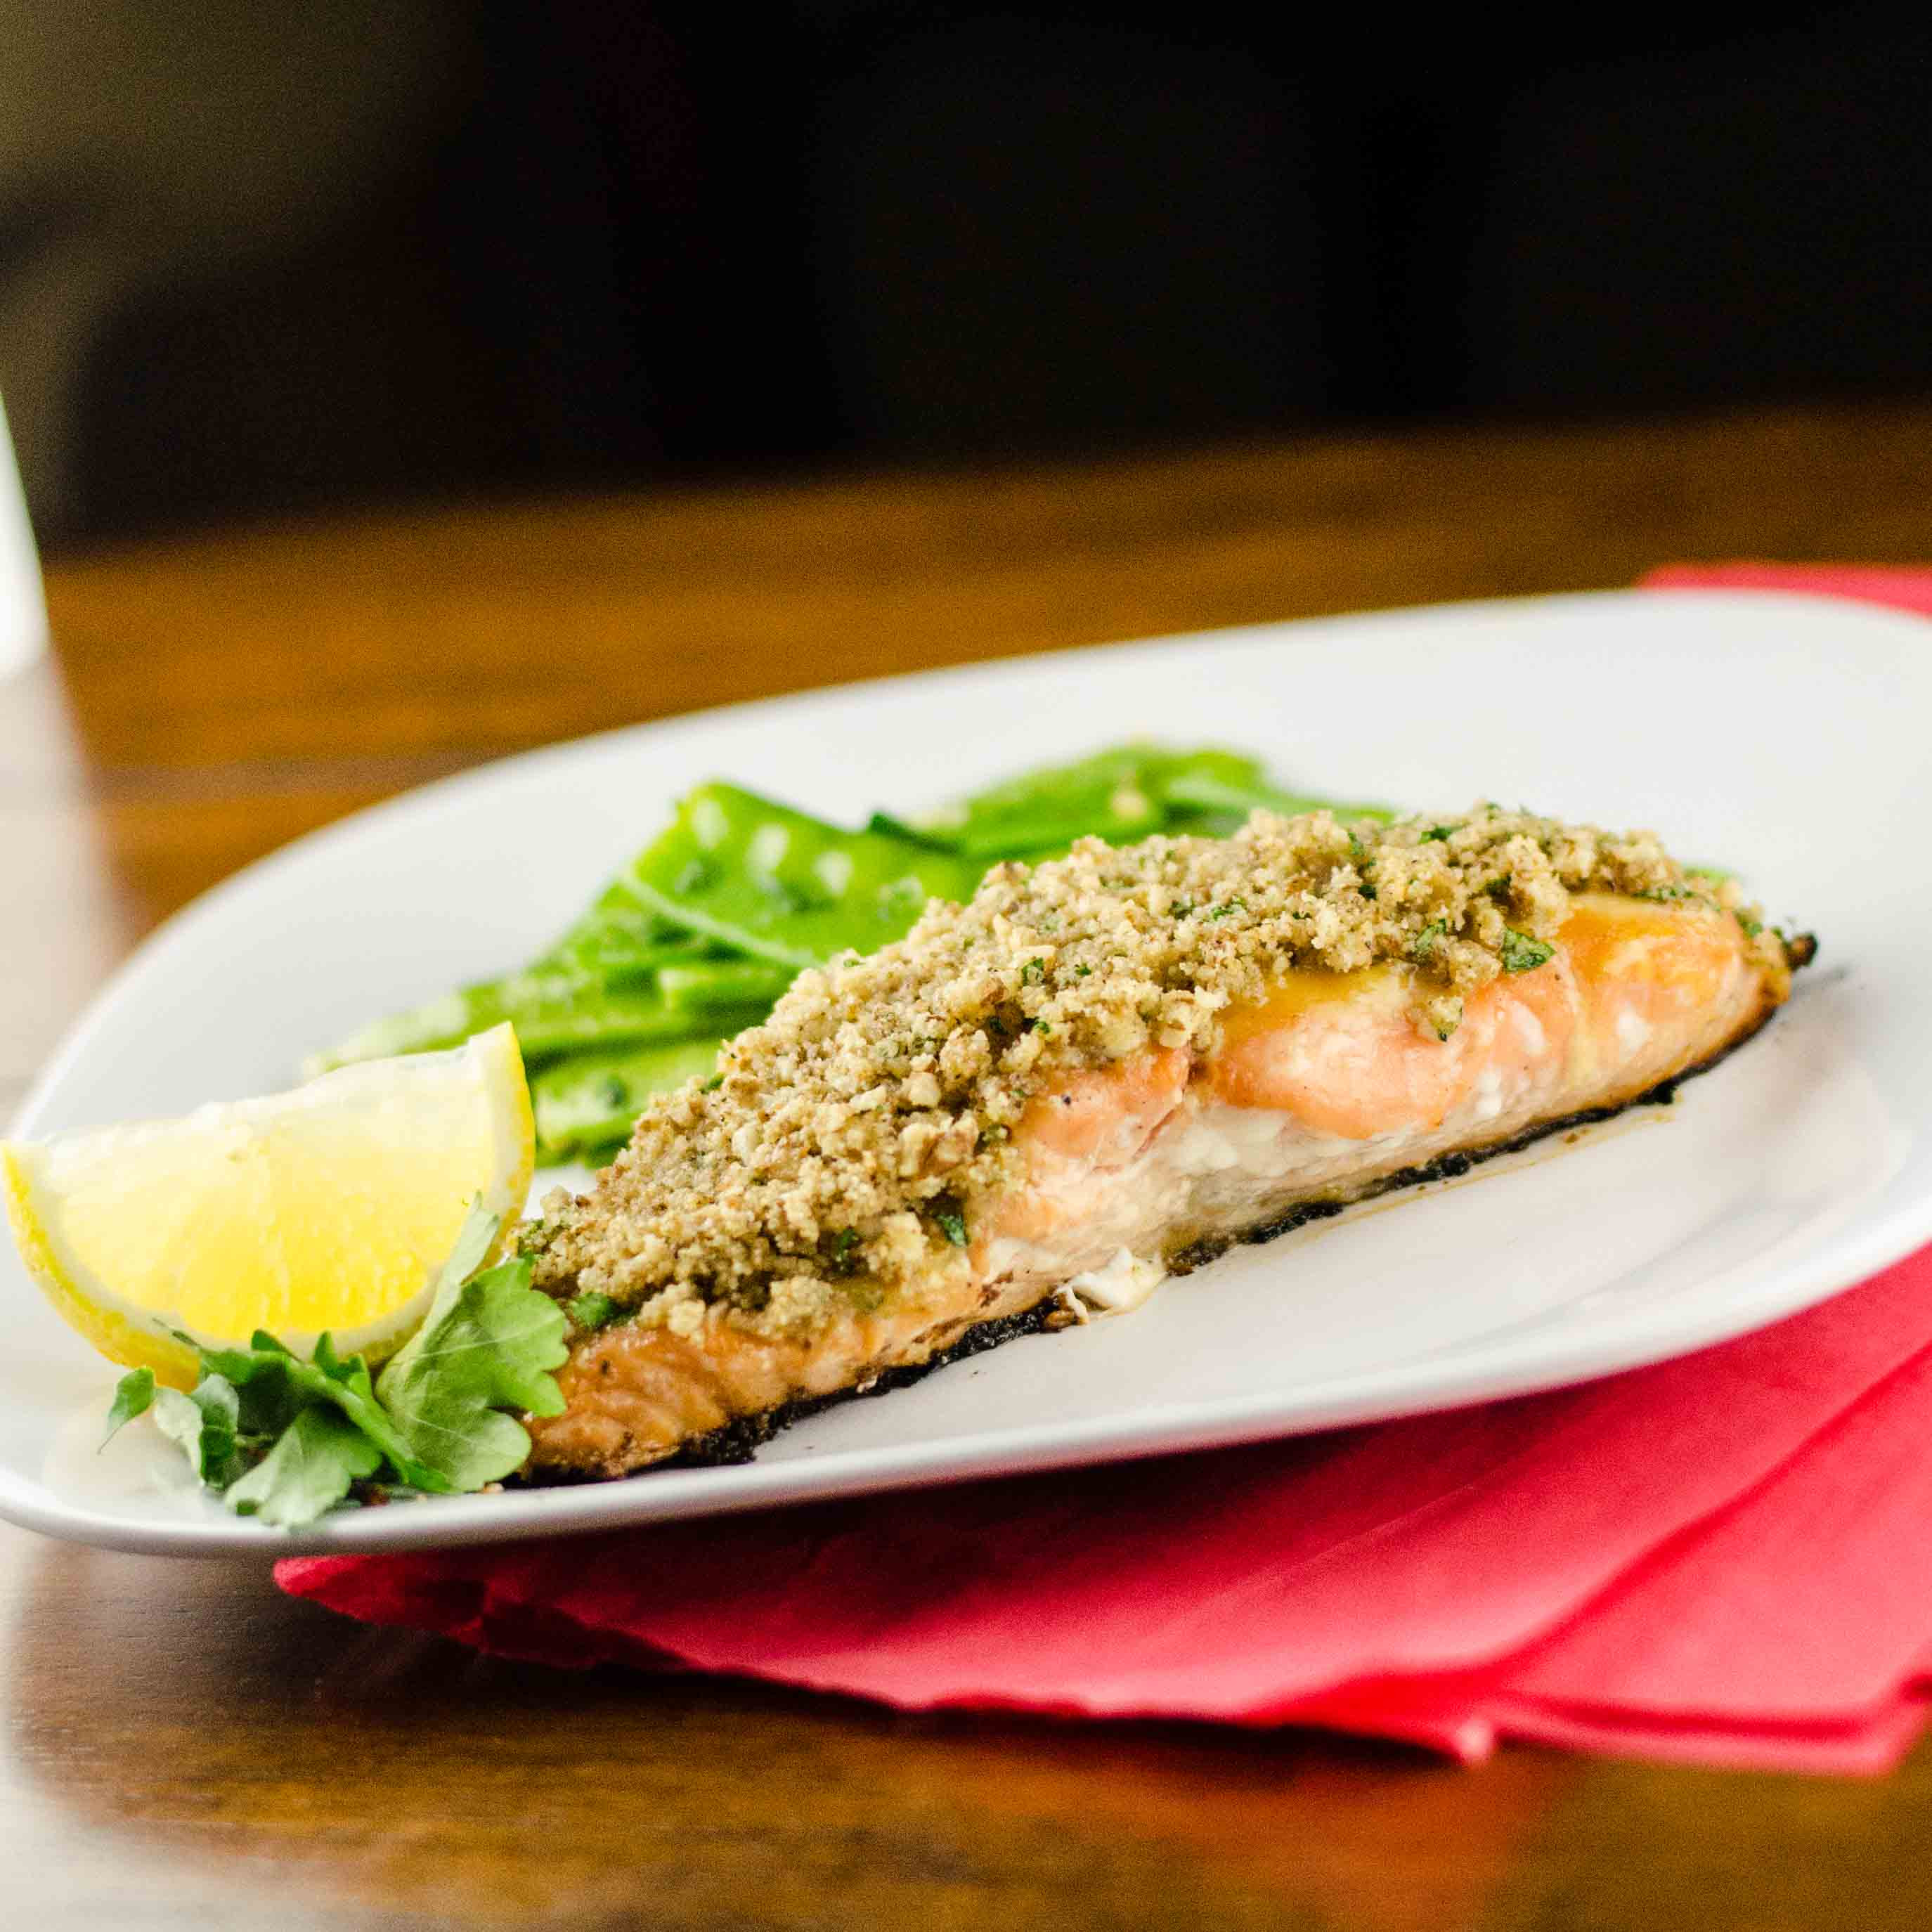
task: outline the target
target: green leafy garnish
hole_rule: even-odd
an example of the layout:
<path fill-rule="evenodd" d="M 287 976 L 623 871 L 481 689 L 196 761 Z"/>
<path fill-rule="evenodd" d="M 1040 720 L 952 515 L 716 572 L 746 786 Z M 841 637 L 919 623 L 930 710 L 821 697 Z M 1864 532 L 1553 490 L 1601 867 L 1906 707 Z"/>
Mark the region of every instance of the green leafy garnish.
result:
<path fill-rule="evenodd" d="M 1554 950 L 1552 945 L 1506 926 L 1498 956 L 1504 972 L 1521 974 L 1542 966 L 1553 956 Z"/>
<path fill-rule="evenodd" d="M 954 1246 L 964 1247 L 968 1244 L 968 1236 L 964 1215 L 956 1208 L 940 1210 L 934 1213 L 934 1219 L 947 1241 Z"/>
<path fill-rule="evenodd" d="M 190 1394 L 156 1386 L 151 1370 L 139 1370 L 122 1378 L 109 1414 L 109 1434 L 151 1408 L 158 1429 L 182 1449 L 200 1480 L 237 1510 L 280 1527 L 300 1527 L 344 1502 L 356 1483 L 382 1475 L 388 1489 L 440 1494 L 474 1491 L 514 1472 L 529 1454 L 529 1436 L 511 1410 L 554 1415 L 565 1406 L 551 1371 L 566 1359 L 564 1310 L 530 1286 L 534 1264 L 526 1255 L 477 1272 L 494 1244 L 501 1217 L 473 1210 L 435 1285 L 424 1323 L 375 1381 L 362 1357 L 339 1358 L 327 1334 L 305 1361 L 267 1332 L 256 1330 L 247 1348 L 197 1349 L 203 1375 Z"/>
<path fill-rule="evenodd" d="M 312 1522 L 344 1500 L 356 1480 L 374 1475 L 384 1461 L 382 1450 L 341 1414 L 322 1406 L 302 1408 L 254 1467 L 227 1486 L 224 1499 L 238 1515 L 256 1515 L 275 1527 L 295 1528 Z"/>
<path fill-rule="evenodd" d="M 566 1360 L 564 1313 L 553 1300 L 530 1288 L 532 1263 L 521 1257 L 467 1278 L 446 1268 L 424 1324 L 382 1372 L 375 1393 L 406 1441 L 414 1460 L 437 1479 L 427 1482 L 404 1466 L 400 1473 L 420 1486 L 472 1491 L 513 1472 L 530 1454 L 529 1436 L 508 1408 L 547 1416 L 562 1412 L 565 1402 L 550 1371 Z"/>
<path fill-rule="evenodd" d="M 239 1394 L 232 1384 L 220 1376 L 205 1376 L 189 1395 L 168 1388 L 157 1390 L 154 1409 L 158 1427 L 181 1448 L 204 1483 L 220 1489 L 234 1481 L 245 1468 Z"/>
<path fill-rule="evenodd" d="M 104 1447 L 125 1424 L 146 1412 L 152 1403 L 156 1390 L 155 1377 L 151 1368 L 142 1367 L 130 1371 L 119 1380 L 110 1407 L 101 1446 Z"/>

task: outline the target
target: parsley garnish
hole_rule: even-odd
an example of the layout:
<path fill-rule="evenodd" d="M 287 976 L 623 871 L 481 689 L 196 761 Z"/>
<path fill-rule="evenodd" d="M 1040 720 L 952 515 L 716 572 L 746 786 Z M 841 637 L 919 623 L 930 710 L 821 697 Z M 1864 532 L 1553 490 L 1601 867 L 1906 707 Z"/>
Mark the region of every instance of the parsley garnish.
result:
<path fill-rule="evenodd" d="M 1434 826 L 1422 835 L 1420 843 L 1446 842 L 1460 828 L 1452 824 Z"/>
<path fill-rule="evenodd" d="M 1518 974 L 1533 970 L 1546 964 L 1553 956 L 1553 946 L 1506 926 L 1498 956 L 1504 972 Z"/>
<path fill-rule="evenodd" d="M 957 1247 L 966 1246 L 968 1239 L 965 1219 L 963 1214 L 956 1208 L 940 1209 L 934 1213 L 934 1220 L 949 1244 Z"/>
<path fill-rule="evenodd" d="M 1210 908 L 1207 916 L 1210 920 L 1219 920 L 1231 915 L 1235 911 L 1246 910 L 1246 901 L 1237 897 Z"/>
<path fill-rule="evenodd" d="M 318 1338 L 312 1360 L 303 1360 L 268 1333 L 256 1330 L 247 1348 L 197 1349 L 203 1375 L 190 1394 L 155 1386 L 151 1370 L 137 1370 L 121 1380 L 109 1414 L 110 1434 L 150 1408 L 161 1431 L 183 1449 L 200 1480 L 236 1510 L 280 1527 L 300 1527 L 345 1500 L 355 1484 L 383 1474 L 413 1490 L 446 1494 L 473 1491 L 514 1472 L 529 1455 L 529 1436 L 512 1412 L 554 1415 L 565 1406 L 551 1371 L 565 1360 L 564 1310 L 530 1286 L 533 1262 L 526 1255 L 482 1270 L 501 1221 L 478 1208 L 472 1211 L 435 1285 L 424 1322 L 376 1380 L 361 1355 L 340 1359 L 328 1334 Z"/>
<path fill-rule="evenodd" d="M 156 1394 L 156 1381 L 152 1368 L 142 1367 L 131 1371 L 119 1380 L 109 1413 L 103 1444 L 111 1438 L 123 1425 L 149 1409 Z"/>
<path fill-rule="evenodd" d="M 1177 900 L 1170 904 L 1169 916 L 1178 919 L 1190 916 L 1194 909 L 1192 901 Z"/>
<path fill-rule="evenodd" d="M 1027 985 L 1038 985 L 1043 980 L 1045 970 L 1043 961 L 1037 957 L 1026 961 L 1022 969 L 1021 977 L 1022 983 Z"/>

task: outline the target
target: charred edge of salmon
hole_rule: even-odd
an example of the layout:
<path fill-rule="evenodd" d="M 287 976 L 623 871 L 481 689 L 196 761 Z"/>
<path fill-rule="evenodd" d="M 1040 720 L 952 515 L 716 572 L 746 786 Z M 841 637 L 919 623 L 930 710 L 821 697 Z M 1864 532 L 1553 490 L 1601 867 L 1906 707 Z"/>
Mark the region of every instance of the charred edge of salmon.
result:
<path fill-rule="evenodd" d="M 1188 1274 L 1238 1246 L 1262 1244 L 1390 1192 L 1433 1180 L 1460 1178 L 1480 1162 L 1522 1150 L 1544 1138 L 1615 1118 L 1636 1106 L 1670 1105 L 1682 1084 L 1714 1069 L 1768 1027 L 1783 1003 L 1768 1002 L 1750 1024 L 1712 1054 L 1628 1100 L 1562 1116 L 1490 1146 L 1446 1154 L 1427 1163 L 1391 1173 L 1345 1199 L 1316 1199 L 1299 1204 L 1280 1217 L 1238 1234 L 1198 1242 L 1167 1259 L 1169 1276 Z M 772 1408 L 744 1415 L 686 1442 L 674 1455 L 628 1472 L 632 1479 L 668 1470 L 743 1465 L 782 1430 L 839 1404 L 904 1388 L 935 1371 L 1012 1340 L 1060 1325 L 1059 1288 L 1052 1286 L 1027 1309 L 970 1328 L 957 1342 L 920 1364 L 886 1367 L 866 1382 L 814 1396 L 794 1398 Z M 521 1474 L 518 1480 L 531 1486 L 611 1480 L 591 1472 L 560 1468 Z M 1816 956 L 1816 940 L 1807 933 L 1786 940 L 1787 959 L 1794 970 L 1810 964 Z"/>
<path fill-rule="evenodd" d="M 775 1408 L 740 1417 L 684 1442 L 676 1454 L 628 1472 L 630 1477 L 646 1476 L 668 1470 L 738 1465 L 753 1460 L 758 1449 L 782 1430 L 834 1406 L 904 1388 L 936 1371 L 1013 1340 L 1046 1329 L 1057 1305 L 1052 1291 L 1025 1310 L 970 1327 L 953 1344 L 921 1363 L 886 1367 L 867 1382 L 818 1396 L 794 1398 Z M 520 1480 L 533 1486 L 611 1480 L 591 1471 L 558 1468 L 523 1472 Z"/>

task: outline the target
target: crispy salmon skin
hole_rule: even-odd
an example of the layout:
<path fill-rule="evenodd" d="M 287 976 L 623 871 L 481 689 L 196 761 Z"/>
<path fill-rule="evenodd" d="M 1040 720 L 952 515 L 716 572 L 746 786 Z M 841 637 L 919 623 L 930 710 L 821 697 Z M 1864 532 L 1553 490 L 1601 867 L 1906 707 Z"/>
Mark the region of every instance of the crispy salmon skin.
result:
<path fill-rule="evenodd" d="M 1232 839 L 1157 838 L 1124 848 L 1084 840 L 1065 860 L 997 867 L 967 904 L 933 904 L 904 941 L 800 976 L 768 1020 L 725 1048 L 717 1081 L 661 1097 L 587 1196 L 553 1195 L 520 1238 L 572 1322 L 562 1414 L 531 1420 L 532 1475 L 619 1476 L 680 1455 L 739 1450 L 800 1408 L 874 1386 L 1030 1323 L 1088 1318 L 1137 1306 L 1170 1271 L 1243 1237 L 1658 1092 L 1747 1039 L 1784 1000 L 1812 944 L 1770 930 L 1732 881 L 1682 867 L 1648 833 L 1614 834 L 1486 806 L 1449 821 L 1255 817 Z"/>

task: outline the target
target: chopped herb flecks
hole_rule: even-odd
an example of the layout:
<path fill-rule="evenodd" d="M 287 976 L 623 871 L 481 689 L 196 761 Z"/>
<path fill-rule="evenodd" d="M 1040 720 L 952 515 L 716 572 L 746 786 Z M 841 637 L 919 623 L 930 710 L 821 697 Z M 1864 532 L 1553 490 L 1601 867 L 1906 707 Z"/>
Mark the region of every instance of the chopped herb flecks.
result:
<path fill-rule="evenodd" d="M 579 1330 L 596 1330 L 609 1325 L 622 1312 L 619 1305 L 608 1296 L 596 1292 L 584 1292 L 572 1298 L 565 1306 L 572 1322 Z"/>
<path fill-rule="evenodd" d="M 1533 938 L 1511 928 L 1506 928 L 1498 955 L 1504 971 L 1514 974 L 1532 970 L 1546 964 L 1554 956 L 1554 947 L 1550 944 Z"/>
<path fill-rule="evenodd" d="M 1437 946 L 1448 934 L 1447 920 L 1438 919 L 1428 922 L 1415 936 L 1410 946 L 1410 957 L 1418 961 L 1426 961 L 1432 955 Z"/>

